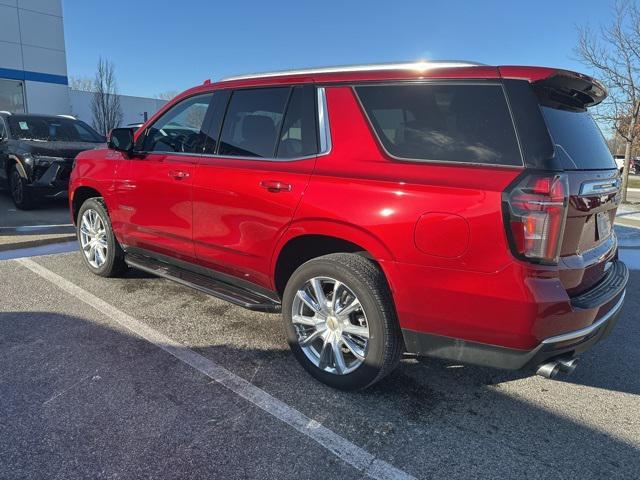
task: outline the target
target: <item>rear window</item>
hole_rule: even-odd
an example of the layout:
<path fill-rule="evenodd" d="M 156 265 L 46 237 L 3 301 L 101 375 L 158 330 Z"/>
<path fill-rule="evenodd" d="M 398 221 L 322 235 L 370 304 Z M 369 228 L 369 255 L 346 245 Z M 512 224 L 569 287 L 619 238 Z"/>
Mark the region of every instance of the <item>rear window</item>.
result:
<path fill-rule="evenodd" d="M 568 169 L 614 169 L 616 165 L 604 138 L 596 123 L 587 111 L 573 111 L 543 106 L 541 109 L 551 136 L 556 147 L 556 154 L 561 160 L 563 168 Z"/>
<path fill-rule="evenodd" d="M 404 85 L 359 86 L 355 89 L 378 137 L 388 153 L 397 158 L 416 160 L 489 164 L 520 166 L 522 162 L 513 124 L 502 87 L 494 84 L 416 84 Z"/>
<path fill-rule="evenodd" d="M 273 158 L 286 105 L 290 92 L 290 88 L 286 87 L 251 89 L 234 91 L 231 98 L 223 124 L 219 150 L 219 155 L 234 156 Z"/>

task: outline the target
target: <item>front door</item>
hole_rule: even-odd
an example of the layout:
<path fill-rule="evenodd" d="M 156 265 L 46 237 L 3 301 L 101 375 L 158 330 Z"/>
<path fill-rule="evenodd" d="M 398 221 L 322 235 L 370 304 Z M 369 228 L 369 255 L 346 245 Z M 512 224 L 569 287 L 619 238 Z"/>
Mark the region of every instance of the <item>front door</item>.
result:
<path fill-rule="evenodd" d="M 116 172 L 117 218 L 121 226 L 124 243 L 128 246 L 142 248 L 186 260 L 194 259 L 192 234 L 193 218 L 192 189 L 196 164 L 203 151 L 205 137 L 202 129 L 212 96 L 208 93 L 187 98 L 169 109 L 138 138 L 136 149 L 141 151 L 130 158 L 121 162 Z"/>

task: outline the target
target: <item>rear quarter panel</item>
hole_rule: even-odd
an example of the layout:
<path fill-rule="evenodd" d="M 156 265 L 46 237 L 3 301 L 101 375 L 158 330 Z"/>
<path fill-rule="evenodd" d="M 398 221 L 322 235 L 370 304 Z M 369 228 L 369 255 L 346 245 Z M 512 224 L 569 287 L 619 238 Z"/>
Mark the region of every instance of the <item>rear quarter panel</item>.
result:
<path fill-rule="evenodd" d="M 519 347 L 527 346 L 531 341 L 531 319 L 537 317 L 539 306 L 530 288 L 522 283 L 525 268 L 514 259 L 509 248 L 502 217 L 502 191 L 521 173 L 521 168 L 502 168 L 456 164 L 404 161 L 390 158 L 379 145 L 351 88 L 344 86 L 326 88 L 333 148 L 330 153 L 319 158 L 297 214 L 287 234 L 323 234 L 343 238 L 359 245 L 369 252 L 381 265 L 392 290 L 401 327 L 445 335 Z M 460 235 L 468 236 L 462 242 Z"/>
<path fill-rule="evenodd" d="M 324 220 L 328 224 L 347 225 L 354 231 L 362 231 L 361 237 L 368 237 L 377 245 L 376 252 L 370 252 L 379 259 L 438 267 L 490 272 L 498 271 L 513 261 L 502 226 L 501 193 L 521 169 L 482 167 L 448 164 L 400 161 L 388 158 L 375 139 L 351 88 L 342 86 L 326 88 L 333 148 L 330 154 L 319 157 L 312 177 L 292 227 Z M 418 220 L 427 213 L 450 214 L 463 218 L 468 225 L 468 245 L 454 256 L 428 254 L 417 248 L 414 236 Z M 460 225 L 441 222 L 433 240 L 446 241 L 447 236 L 460 233 Z M 348 239 L 357 243 L 358 238 Z"/>

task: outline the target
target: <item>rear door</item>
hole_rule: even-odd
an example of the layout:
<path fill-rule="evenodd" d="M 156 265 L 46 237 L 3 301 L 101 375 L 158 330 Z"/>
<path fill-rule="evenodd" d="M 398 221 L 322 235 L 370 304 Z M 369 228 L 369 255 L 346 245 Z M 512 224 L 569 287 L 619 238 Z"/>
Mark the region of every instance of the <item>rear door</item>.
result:
<path fill-rule="evenodd" d="M 228 92 L 229 99 L 224 118 L 213 115 L 207 150 L 213 153 L 200 159 L 194 181 L 194 238 L 195 252 L 199 262 L 207 266 L 261 285 L 269 288 L 269 265 L 275 244 L 291 221 L 312 173 L 318 149 L 315 100 L 315 88 L 311 85 L 242 89 Z"/>
<path fill-rule="evenodd" d="M 208 93 L 190 97 L 173 106 L 148 128 L 138 140 L 136 149 L 141 153 L 120 162 L 116 172 L 117 218 L 121 223 L 124 243 L 131 247 L 136 247 L 191 261 L 195 256 L 192 237 L 193 217 L 192 190 L 195 167 L 204 149 L 205 135 L 202 130 L 213 94 Z"/>

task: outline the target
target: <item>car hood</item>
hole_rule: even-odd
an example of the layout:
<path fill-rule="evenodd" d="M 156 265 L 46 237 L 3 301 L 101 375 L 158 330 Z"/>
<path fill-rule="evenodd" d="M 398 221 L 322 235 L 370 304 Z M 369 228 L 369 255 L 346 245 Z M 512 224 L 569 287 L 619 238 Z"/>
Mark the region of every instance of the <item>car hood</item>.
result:
<path fill-rule="evenodd" d="M 80 142 L 60 142 L 48 141 L 26 140 L 21 140 L 16 142 L 16 150 L 20 153 L 29 153 L 34 155 L 38 155 L 58 157 L 69 159 L 73 159 L 79 153 L 83 151 L 104 148 L 106 145 L 102 143 Z"/>

